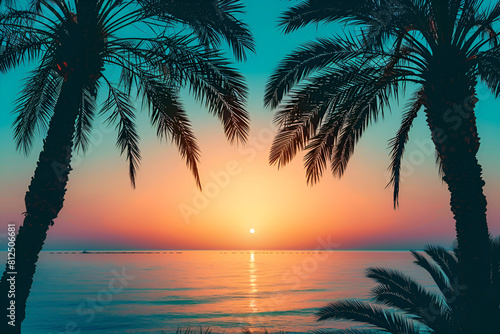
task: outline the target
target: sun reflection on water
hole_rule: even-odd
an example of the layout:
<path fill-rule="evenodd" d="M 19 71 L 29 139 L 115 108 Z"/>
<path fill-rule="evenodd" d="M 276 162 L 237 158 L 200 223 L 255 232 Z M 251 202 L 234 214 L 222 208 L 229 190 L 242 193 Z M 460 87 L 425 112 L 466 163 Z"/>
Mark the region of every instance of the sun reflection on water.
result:
<path fill-rule="evenodd" d="M 259 311 L 256 305 L 256 301 L 255 298 L 259 290 L 258 291 L 257 282 L 257 277 L 255 265 L 255 257 L 254 252 L 250 252 L 249 269 L 249 274 L 250 290 L 249 295 L 250 299 L 249 304 L 250 309 L 255 313 Z"/>

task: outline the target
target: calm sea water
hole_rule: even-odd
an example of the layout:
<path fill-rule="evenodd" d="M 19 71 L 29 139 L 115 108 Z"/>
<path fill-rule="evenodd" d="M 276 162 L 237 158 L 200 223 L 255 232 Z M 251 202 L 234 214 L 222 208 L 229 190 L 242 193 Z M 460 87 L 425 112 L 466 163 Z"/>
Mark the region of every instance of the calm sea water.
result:
<path fill-rule="evenodd" d="M 405 271 L 426 284 L 430 284 L 428 277 L 413 264 L 411 255 L 407 252 L 330 251 L 326 252 L 290 251 L 197 251 L 163 252 L 156 253 L 120 254 L 88 254 L 43 252 L 38 267 L 27 309 L 27 317 L 23 326 L 23 334 L 71 333 L 151 333 L 174 332 L 180 326 L 211 327 L 214 333 L 234 333 L 246 328 L 253 330 L 284 331 L 292 333 L 303 333 L 322 328 L 342 328 L 346 323 L 315 321 L 314 311 L 337 298 L 354 298 L 367 299 L 375 283 L 364 277 L 364 269 L 370 266 L 379 266 L 395 268 Z"/>

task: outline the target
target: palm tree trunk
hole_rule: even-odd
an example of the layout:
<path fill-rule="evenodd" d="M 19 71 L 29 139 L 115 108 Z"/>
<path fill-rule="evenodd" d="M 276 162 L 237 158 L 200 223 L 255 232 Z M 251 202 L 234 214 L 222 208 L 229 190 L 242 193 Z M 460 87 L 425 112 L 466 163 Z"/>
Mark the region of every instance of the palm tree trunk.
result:
<path fill-rule="evenodd" d="M 494 310 L 490 280 L 490 256 L 489 237 L 486 214 L 487 204 L 483 189 L 482 169 L 476 158 L 480 143 L 477 131 L 474 109 L 477 100 L 474 89 L 476 82 L 468 78 L 455 66 L 450 66 L 449 76 L 433 78 L 425 85 L 427 119 L 442 167 L 444 181 L 448 186 L 451 196 L 450 202 L 456 225 L 461 283 L 463 288 L 459 291 L 461 310 L 461 333 L 493 333 L 498 330 L 493 327 L 492 311 Z"/>
<path fill-rule="evenodd" d="M 63 83 L 59 97 L 39 159 L 35 172 L 25 198 L 26 211 L 23 225 L 19 229 L 15 243 L 15 251 L 16 257 L 14 270 L 7 265 L 0 283 L 0 296 L 1 318 L 0 333 L 20 333 L 21 324 L 25 317 L 26 302 L 29 295 L 39 254 L 46 238 L 47 231 L 62 208 L 69 174 L 75 124 L 78 113 L 82 87 L 80 80 L 73 78 Z M 10 305 L 12 299 L 15 303 L 15 327 L 7 323 L 13 319 L 8 317 L 11 312 L 7 309 Z M 8 279 L 15 276 L 15 298 L 7 298 L 11 286 Z M 7 274 L 15 271 L 16 275 Z"/>

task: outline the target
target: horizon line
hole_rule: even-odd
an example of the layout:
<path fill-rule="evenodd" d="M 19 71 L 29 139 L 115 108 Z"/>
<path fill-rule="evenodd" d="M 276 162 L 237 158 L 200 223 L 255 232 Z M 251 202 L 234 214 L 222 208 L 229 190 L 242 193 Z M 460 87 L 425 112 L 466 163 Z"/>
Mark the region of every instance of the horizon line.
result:
<path fill-rule="evenodd" d="M 56 249 L 45 249 L 41 252 L 60 252 L 62 251 L 81 252 L 85 251 L 90 252 L 131 252 L 135 251 L 140 252 L 154 252 L 163 251 L 167 252 L 176 251 L 208 251 L 231 252 L 280 252 L 284 251 L 293 252 L 308 252 L 353 251 L 409 251 L 414 250 L 419 251 L 423 251 L 423 249 L 409 248 L 401 249 L 397 248 L 393 249 L 364 248 L 340 249 L 269 249 L 138 249 L 92 249 L 88 248 L 84 249 L 83 248 L 75 249 L 67 249 L 60 248 Z M 1 250 L 0 252 L 6 252 L 6 250 Z"/>

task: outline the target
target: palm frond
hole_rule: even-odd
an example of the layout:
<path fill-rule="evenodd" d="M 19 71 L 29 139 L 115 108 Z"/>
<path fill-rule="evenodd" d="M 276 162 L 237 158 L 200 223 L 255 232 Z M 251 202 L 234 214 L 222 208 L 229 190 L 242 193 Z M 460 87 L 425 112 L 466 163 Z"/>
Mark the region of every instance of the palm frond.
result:
<path fill-rule="evenodd" d="M 500 97 L 500 45 L 487 51 L 480 53 L 477 57 L 477 71 L 481 79 L 496 97 Z"/>
<path fill-rule="evenodd" d="M 212 333 L 212 331 L 210 327 L 207 327 L 204 331 L 201 326 L 197 331 L 195 328 L 189 327 L 184 328 L 180 327 L 178 327 L 176 331 L 176 334 L 208 334 Z"/>
<path fill-rule="evenodd" d="M 320 320 L 332 319 L 337 320 L 347 320 L 365 323 L 365 327 L 354 327 L 349 329 L 317 331 L 315 333 L 378 333 L 382 332 L 397 333 L 408 333 L 408 329 L 403 330 L 399 329 L 406 324 L 410 324 L 419 333 L 460 333 L 460 320 L 464 315 L 461 308 L 463 302 L 460 296 L 460 287 L 456 281 L 449 279 L 458 277 L 459 270 L 456 256 L 439 246 L 426 246 L 424 254 L 412 252 L 416 264 L 428 271 L 442 293 L 436 294 L 408 276 L 396 270 L 380 268 L 367 268 L 367 276 L 379 283 L 372 291 L 374 303 L 352 300 L 342 300 L 336 301 L 321 309 L 317 314 Z M 493 290 L 495 294 L 492 314 L 497 314 L 497 306 L 500 301 L 498 286 L 500 279 L 500 237 L 495 240 L 491 239 L 491 279 Z M 388 315 L 401 316 L 402 324 L 397 320 L 386 319 Z M 446 293 L 448 289 L 452 293 Z M 386 329 L 391 326 L 390 330 Z"/>
<path fill-rule="evenodd" d="M 0 72 L 5 73 L 19 65 L 26 64 L 32 60 L 36 59 L 41 54 L 42 50 L 48 43 L 47 38 L 42 38 L 38 35 L 33 33 L 20 34 L 4 33 L 0 30 Z M 0 26 L 1 24 L 1 18 L 0 20 Z"/>
<path fill-rule="evenodd" d="M 338 320 L 348 320 L 366 323 L 371 325 L 378 329 L 387 331 L 389 333 L 395 333 L 418 334 L 419 332 L 418 326 L 413 320 L 405 318 L 400 314 L 366 302 L 353 300 L 339 300 L 331 303 L 327 306 L 320 309 L 317 313 L 318 321 L 329 320 L 333 319 Z"/>
<path fill-rule="evenodd" d="M 367 271 L 367 277 L 372 278 L 380 284 L 372 292 L 376 301 L 380 303 L 407 311 L 419 317 L 423 323 L 429 325 L 432 323 L 439 324 L 439 328 L 447 325 L 447 318 L 448 308 L 443 299 L 428 291 L 419 283 L 408 276 L 398 271 L 384 268 L 369 268 Z M 422 309 L 422 305 L 427 307 Z"/>
<path fill-rule="evenodd" d="M 453 292 L 453 288 L 448 278 L 438 266 L 431 262 L 423 255 L 416 251 L 410 251 L 415 259 L 414 263 L 426 270 L 431 276 L 433 280 L 436 284 L 445 297 L 449 297 L 451 292 Z"/>
<path fill-rule="evenodd" d="M 318 0 L 314 1 L 304 1 L 297 5 L 292 7 L 283 13 L 279 20 L 279 25 L 286 34 L 294 31 L 309 24 L 330 23 L 350 17 L 363 23 L 369 20 L 369 14 L 374 8 L 375 2 L 370 0 L 359 0 L 345 1 L 333 3 L 328 0 Z"/>
<path fill-rule="evenodd" d="M 81 98 L 80 107 L 80 111 L 77 118 L 75 130 L 75 135 L 74 139 L 75 145 L 77 150 L 81 150 L 84 154 L 86 152 L 89 144 L 89 139 L 91 135 L 92 127 L 92 123 L 94 119 L 97 106 L 96 100 L 98 87 L 96 86 L 89 88 L 83 89 Z"/>
<path fill-rule="evenodd" d="M 243 81 L 243 77 L 237 72 L 228 66 L 228 64 L 224 59 L 217 57 L 213 57 L 207 61 L 199 62 L 195 69 L 191 65 L 186 69 L 190 72 L 186 73 L 190 91 L 197 100 L 204 104 L 212 114 L 217 115 L 223 126 L 225 134 L 228 139 L 231 143 L 236 142 L 245 143 L 247 139 L 249 130 L 249 115 L 245 107 L 245 101 L 249 91 Z"/>
<path fill-rule="evenodd" d="M 248 27 L 244 22 L 237 18 L 237 15 L 244 14 L 244 4 L 239 0 L 222 0 L 214 1 L 192 0 L 182 1 L 140 0 L 141 5 L 145 10 L 147 15 L 156 17 L 171 22 L 178 22 L 189 26 L 197 36 L 201 43 L 208 47 L 215 48 L 219 48 L 221 43 L 221 39 L 224 39 L 228 44 L 237 60 L 245 60 L 248 52 L 255 52 L 255 46 L 252 34 Z"/>
<path fill-rule="evenodd" d="M 150 86 L 146 87 L 143 86 L 143 89 L 147 89 L 147 100 L 150 105 L 152 123 L 157 127 L 157 133 L 160 138 L 171 136 L 172 140 L 178 148 L 181 155 L 186 161 L 186 165 L 192 172 L 195 178 L 197 186 L 201 189 L 201 182 L 197 165 L 198 165 L 200 156 L 200 151 L 195 137 L 192 131 L 190 123 L 176 93 L 165 85 Z"/>
<path fill-rule="evenodd" d="M 335 147 L 336 141 L 344 123 L 344 118 L 347 112 L 337 112 L 330 116 L 328 120 L 322 126 L 318 134 L 314 136 L 306 147 L 307 152 L 304 158 L 304 164 L 306 171 L 307 180 L 308 184 L 313 184 L 319 181 L 328 162 L 331 158 Z"/>
<path fill-rule="evenodd" d="M 130 59 L 122 64 L 120 74 L 119 86 L 125 93 L 130 94 L 131 94 L 132 89 L 134 82 L 134 74 L 133 72 L 128 65 L 130 65 Z"/>
<path fill-rule="evenodd" d="M 310 42 L 302 46 L 283 59 L 273 73 L 266 84 L 264 101 L 266 106 L 276 108 L 293 86 L 303 79 L 316 71 L 324 68 L 331 64 L 349 60 L 360 53 L 353 51 L 353 41 L 346 38 L 342 38 L 330 39 L 322 38 L 312 42 Z"/>
<path fill-rule="evenodd" d="M 397 96 L 397 80 L 407 73 L 397 69 L 389 72 L 379 67 L 369 66 L 359 60 L 352 59 L 354 63 L 342 64 L 332 69 L 324 70 L 297 89 L 292 91 L 289 98 L 276 114 L 275 120 L 281 127 L 271 148 L 270 163 L 287 164 L 301 148 L 307 151 L 304 159 L 308 183 L 316 183 L 321 176 L 327 160 L 331 160 L 331 169 L 334 174 L 341 176 L 354 149 L 354 146 L 361 136 L 366 126 L 372 121 L 376 121 L 379 115 L 383 115 L 384 107 L 387 106 L 391 95 Z M 323 124 L 319 124 L 324 118 L 330 119 Z M 339 114 L 333 117 L 329 114 Z M 327 128 L 332 125 L 332 129 Z"/>
<path fill-rule="evenodd" d="M 458 285 L 460 281 L 458 273 L 459 269 L 458 261 L 457 257 L 443 247 L 439 246 L 434 246 L 430 245 L 425 248 L 425 253 L 430 256 L 443 272 L 448 279 L 451 285 L 452 284 Z"/>
<path fill-rule="evenodd" d="M 323 81 L 331 81 L 329 76 L 317 79 L 310 84 L 304 85 L 296 90 L 292 91 L 290 99 L 285 103 L 275 115 L 274 121 L 280 128 L 275 138 L 271 147 L 269 159 L 269 164 L 277 164 L 278 168 L 285 165 L 292 160 L 299 151 L 303 149 L 316 133 L 321 124 L 322 120 L 331 108 L 329 88 L 328 84 Z"/>
<path fill-rule="evenodd" d="M 133 187 L 135 188 L 136 174 L 140 162 L 141 156 L 138 143 L 140 138 L 136 130 L 134 108 L 128 95 L 114 87 L 108 82 L 109 95 L 102 108 L 101 113 L 111 112 L 111 115 L 107 119 L 108 124 L 115 124 L 118 132 L 117 145 L 120 149 L 122 154 L 126 152 L 126 158 L 129 163 L 129 176 Z"/>
<path fill-rule="evenodd" d="M 393 185 L 394 191 L 393 199 L 395 208 L 399 206 L 399 198 L 400 180 L 401 182 L 400 174 L 402 165 L 402 161 L 405 150 L 406 143 L 408 142 L 409 136 L 409 132 L 412 126 L 413 122 L 416 118 L 420 109 L 422 108 L 424 102 L 423 97 L 423 91 L 421 90 L 415 94 L 414 98 L 409 102 L 408 109 L 403 115 L 402 123 L 395 137 L 392 138 L 389 142 L 391 149 L 391 163 L 389 168 L 391 172 L 391 179 L 388 185 Z"/>
<path fill-rule="evenodd" d="M 21 95 L 17 100 L 17 105 L 13 113 L 17 115 L 13 123 L 14 131 L 14 137 L 17 148 L 27 155 L 31 149 L 36 132 L 43 133 L 48 129 L 49 122 L 53 114 L 54 108 L 58 98 L 62 81 L 52 70 L 50 64 L 45 63 L 31 72 L 27 79 Z"/>
<path fill-rule="evenodd" d="M 14 4 L 15 4 L 15 0 L 0 0 L 0 5 L 11 6 Z"/>
<path fill-rule="evenodd" d="M 245 61 L 247 58 L 247 52 L 255 53 L 255 45 L 251 31 L 245 23 L 236 18 L 236 14 L 244 14 L 244 6 L 241 0 L 221 0 L 218 2 L 220 10 L 217 10 L 217 14 L 218 20 L 214 20 L 215 22 L 213 29 L 224 38 L 233 51 L 235 58 L 240 61 Z M 218 46 L 217 40 L 214 40 L 211 45 Z"/>
<path fill-rule="evenodd" d="M 141 67 L 134 63 L 129 61 L 125 61 L 121 64 L 123 68 L 121 79 L 122 86 L 128 87 L 127 82 L 136 82 L 138 91 L 137 92 L 143 102 L 143 106 L 149 110 L 152 123 L 157 129 L 157 134 L 160 138 L 171 137 L 176 144 L 182 157 L 186 160 L 187 165 L 194 175 L 197 185 L 201 190 L 201 184 L 197 164 L 199 163 L 200 151 L 195 137 L 191 129 L 191 126 L 186 114 L 179 100 L 178 93 L 166 82 L 142 69 Z"/>
<path fill-rule="evenodd" d="M 245 108 L 245 101 L 248 94 L 248 90 L 242 76 L 229 65 L 229 61 L 222 56 L 220 52 L 203 50 L 190 44 L 192 40 L 178 36 L 170 37 L 166 36 L 141 49 L 131 50 L 135 55 L 148 62 L 161 64 L 169 63 L 175 67 L 183 81 L 187 82 L 190 92 L 195 98 L 206 106 L 210 112 L 218 117 L 223 125 L 226 136 L 230 142 L 245 142 L 249 132 L 249 115 Z M 170 77 L 168 70 L 165 74 Z M 177 77 L 172 80 L 179 80 Z"/>
<path fill-rule="evenodd" d="M 301 120 L 297 120 L 280 129 L 276 135 L 271 146 L 269 157 L 269 164 L 277 164 L 278 168 L 285 165 L 292 160 L 297 153 L 304 148 L 306 142 L 308 142 L 314 132 L 314 126 L 318 117 L 316 112 L 304 116 Z"/>
<path fill-rule="evenodd" d="M 480 11 L 481 3 L 475 2 L 474 1 L 464 5 L 463 16 L 467 17 L 467 24 L 460 26 L 462 29 L 462 35 L 459 41 L 464 43 L 461 46 L 463 50 L 467 50 L 468 56 L 472 56 L 481 48 L 480 46 L 490 42 L 494 42 L 496 39 L 496 34 L 488 32 L 493 29 L 492 28 L 493 23 L 499 19 L 500 15 L 500 5 L 497 3 L 494 7 L 486 9 L 485 11 Z M 485 40 L 482 40 L 481 35 L 486 35 Z M 472 28 L 476 28 L 476 30 L 471 33 Z"/>
<path fill-rule="evenodd" d="M 367 126 L 372 122 L 377 121 L 378 117 L 384 115 L 384 108 L 389 106 L 389 99 L 391 95 L 398 97 L 398 82 L 404 71 L 400 73 L 396 72 L 387 75 L 384 71 L 380 72 L 377 68 L 368 68 L 365 76 L 362 72 L 357 75 L 355 83 L 350 89 L 346 90 L 342 105 L 349 111 L 344 120 L 344 126 L 338 136 L 338 141 L 332 156 L 331 163 L 331 169 L 334 175 L 342 176 L 354 151 L 355 145 L 358 142 Z M 371 84 L 367 87 L 361 89 L 360 82 Z M 367 78 L 373 77 L 371 81 Z"/>

